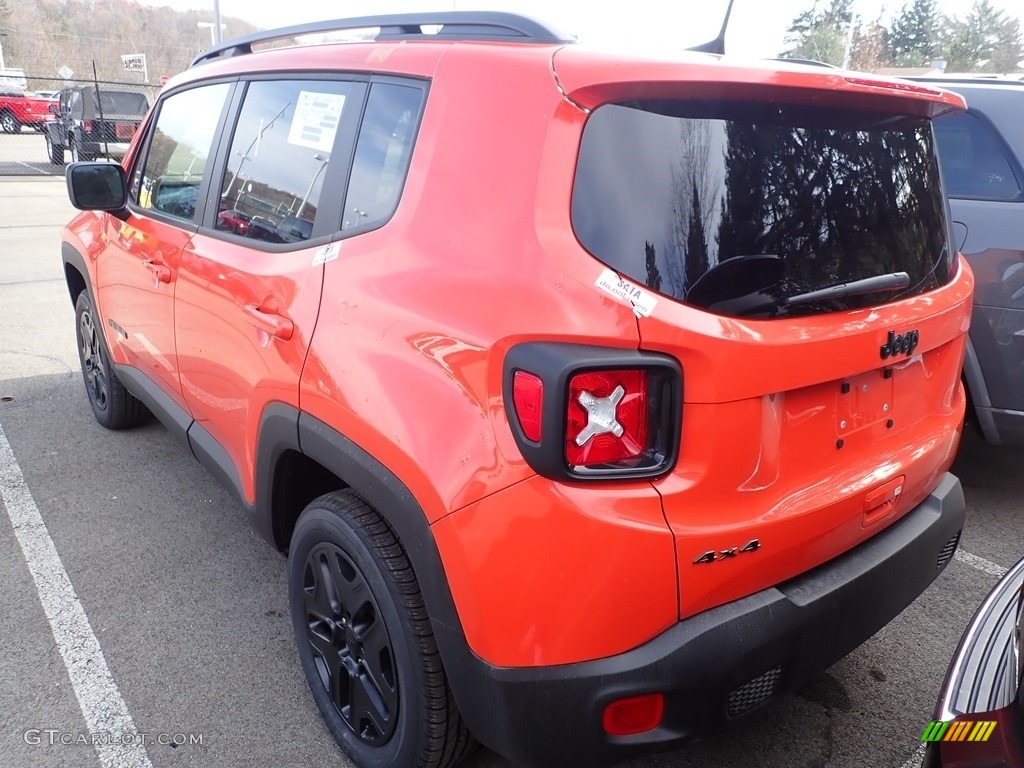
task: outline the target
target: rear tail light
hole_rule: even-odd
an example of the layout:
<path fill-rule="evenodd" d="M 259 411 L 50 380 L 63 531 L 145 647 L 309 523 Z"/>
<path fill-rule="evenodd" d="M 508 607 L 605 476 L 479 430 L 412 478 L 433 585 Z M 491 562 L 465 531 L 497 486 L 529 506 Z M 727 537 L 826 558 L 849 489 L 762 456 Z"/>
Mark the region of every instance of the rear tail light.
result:
<path fill-rule="evenodd" d="M 603 714 L 602 723 L 605 733 L 612 736 L 629 736 L 654 730 L 661 724 L 664 713 L 664 696 L 660 693 L 653 693 L 614 701 L 607 705 Z"/>
<path fill-rule="evenodd" d="M 669 472 L 676 459 L 681 426 L 682 376 L 678 363 L 670 357 L 644 352 L 552 343 L 527 343 L 513 348 L 507 355 L 505 366 L 506 411 L 518 445 L 525 459 L 538 474 L 554 479 L 621 479 L 657 477 Z"/>
<path fill-rule="evenodd" d="M 638 459 L 647 448 L 648 428 L 648 375 L 645 370 L 629 370 L 588 372 L 575 375 L 570 381 L 569 390 L 565 452 L 567 463 L 573 467 L 593 467 Z"/>
<path fill-rule="evenodd" d="M 94 126 L 94 124 L 92 120 L 84 120 L 82 124 L 84 132 L 92 133 Z"/>

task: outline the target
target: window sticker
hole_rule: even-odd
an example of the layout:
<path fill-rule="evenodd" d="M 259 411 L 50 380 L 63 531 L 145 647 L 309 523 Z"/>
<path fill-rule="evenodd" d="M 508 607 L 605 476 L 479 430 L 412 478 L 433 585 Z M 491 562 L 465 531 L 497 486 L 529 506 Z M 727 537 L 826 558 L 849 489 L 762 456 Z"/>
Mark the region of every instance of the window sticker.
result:
<path fill-rule="evenodd" d="M 630 281 L 620 277 L 617 273 L 607 268 L 597 278 L 595 285 L 607 293 L 621 300 L 629 303 L 636 315 L 646 317 L 650 316 L 658 300 L 651 294 L 643 290 L 638 286 Z"/>
<path fill-rule="evenodd" d="M 300 91 L 289 131 L 288 143 L 306 147 L 323 152 L 330 152 L 333 146 L 345 100 L 345 95 L 339 94 Z"/>
<path fill-rule="evenodd" d="M 312 262 L 312 266 L 317 266 L 337 259 L 340 249 L 340 244 L 336 242 L 322 247 L 316 251 Z"/>

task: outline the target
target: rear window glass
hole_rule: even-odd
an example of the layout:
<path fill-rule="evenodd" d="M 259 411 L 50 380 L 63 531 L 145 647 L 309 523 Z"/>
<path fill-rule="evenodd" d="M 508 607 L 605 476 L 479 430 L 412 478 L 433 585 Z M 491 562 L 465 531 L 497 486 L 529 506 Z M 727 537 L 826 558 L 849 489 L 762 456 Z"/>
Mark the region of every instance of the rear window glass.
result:
<path fill-rule="evenodd" d="M 935 129 L 939 153 L 948 193 L 951 197 L 993 200 L 1014 200 L 1020 197 L 1022 189 L 1007 147 L 989 123 L 971 112 L 943 116 L 935 121 Z"/>
<path fill-rule="evenodd" d="M 137 93 L 114 91 L 105 91 L 101 89 L 98 100 L 94 91 L 93 96 L 94 107 L 98 110 L 102 108 L 104 115 L 132 115 L 143 116 L 148 110 L 148 103 L 144 95 Z"/>
<path fill-rule="evenodd" d="M 573 228 L 584 247 L 615 270 L 666 295 L 723 315 L 769 318 L 861 308 L 921 293 L 949 281 L 951 264 L 946 212 L 929 122 L 915 118 L 764 103 L 636 102 L 600 107 L 588 120 L 582 140 L 572 200 Z M 906 272 L 856 295 L 813 297 L 808 294 L 851 282 Z"/>

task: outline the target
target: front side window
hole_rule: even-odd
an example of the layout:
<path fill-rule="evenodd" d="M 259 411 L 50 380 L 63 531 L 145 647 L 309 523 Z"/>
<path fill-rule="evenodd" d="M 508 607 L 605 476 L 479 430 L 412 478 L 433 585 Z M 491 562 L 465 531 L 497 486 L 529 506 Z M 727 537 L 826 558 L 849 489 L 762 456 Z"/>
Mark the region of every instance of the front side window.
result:
<path fill-rule="evenodd" d="M 946 210 L 929 121 L 896 115 L 757 102 L 644 102 L 602 106 L 589 118 L 583 134 L 572 198 L 572 222 L 579 241 L 596 257 L 623 274 L 677 300 L 723 315 L 766 318 L 855 309 L 918 294 L 947 282 L 952 276 Z M 835 286 L 875 277 L 882 278 L 868 293 L 838 296 Z"/>
<path fill-rule="evenodd" d="M 1022 192 L 1021 182 L 1014 170 L 1014 163 L 1007 147 L 990 124 L 972 112 L 961 112 L 941 117 L 934 122 L 939 153 L 948 193 L 951 197 L 960 198 L 1010 201 L 1019 199 Z"/>
<path fill-rule="evenodd" d="M 322 80 L 304 81 L 254 81 L 248 87 L 231 144 L 224 176 L 219 186 L 219 205 L 215 229 L 270 243 L 294 243 L 310 239 L 326 172 L 351 86 L 347 83 Z"/>
<path fill-rule="evenodd" d="M 191 222 L 195 215 L 201 185 L 223 108 L 230 88 L 229 84 L 223 83 L 194 88 L 167 97 L 161 105 L 147 151 L 139 154 L 145 160 L 140 171 L 133 175 L 130 193 L 139 207 Z"/>

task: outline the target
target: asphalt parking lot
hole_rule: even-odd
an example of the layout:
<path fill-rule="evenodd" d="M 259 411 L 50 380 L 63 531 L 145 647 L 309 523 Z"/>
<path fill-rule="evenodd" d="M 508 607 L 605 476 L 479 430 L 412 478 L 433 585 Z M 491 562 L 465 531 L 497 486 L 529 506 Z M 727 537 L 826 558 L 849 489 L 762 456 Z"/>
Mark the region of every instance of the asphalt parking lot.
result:
<path fill-rule="evenodd" d="M 55 166 L 50 163 L 48 158 L 45 138 L 43 134 L 32 129 L 23 127 L 20 133 L 11 135 L 5 134 L 0 135 L 0 179 L 12 175 L 34 176 L 63 175 L 63 166 Z"/>
<path fill-rule="evenodd" d="M 62 275 L 59 248 L 60 225 L 72 215 L 61 178 L 37 179 L 0 179 L 0 399 L 0 484 L 8 491 L 0 503 L 0 736 L 0 767 L 13 768 L 51 766 L 267 766 L 347 765 L 320 720 L 298 666 L 285 603 L 285 561 L 250 531 L 240 508 L 161 426 L 154 424 L 127 433 L 107 433 L 94 422 L 83 390 L 74 341 L 73 313 Z M 775 766 L 791 768 L 912 768 L 920 763 L 919 736 L 930 718 L 938 688 L 963 628 L 999 573 L 1022 555 L 1021 454 L 988 446 L 968 432 L 955 470 L 964 483 L 970 515 L 959 557 L 919 600 L 860 649 L 801 690 L 702 745 L 632 763 L 633 768 Z M 96 637 L 114 689 L 147 745 L 117 758 L 82 741 L 91 724 L 109 722 L 116 714 L 90 711 L 90 693 L 71 686 L 76 665 L 93 663 L 86 634 Z M 46 609 L 61 586 L 30 572 L 23 542 L 49 539 L 73 590 L 60 605 L 81 605 L 87 633 L 56 639 Z M 507 768 L 508 763 L 481 749 L 466 768 Z M 42 137 L 29 133 L 0 141 L 38 142 L 42 156 Z M 25 516 L 36 508 L 45 528 Z M 34 530 L 16 537 L 14 524 Z"/>

